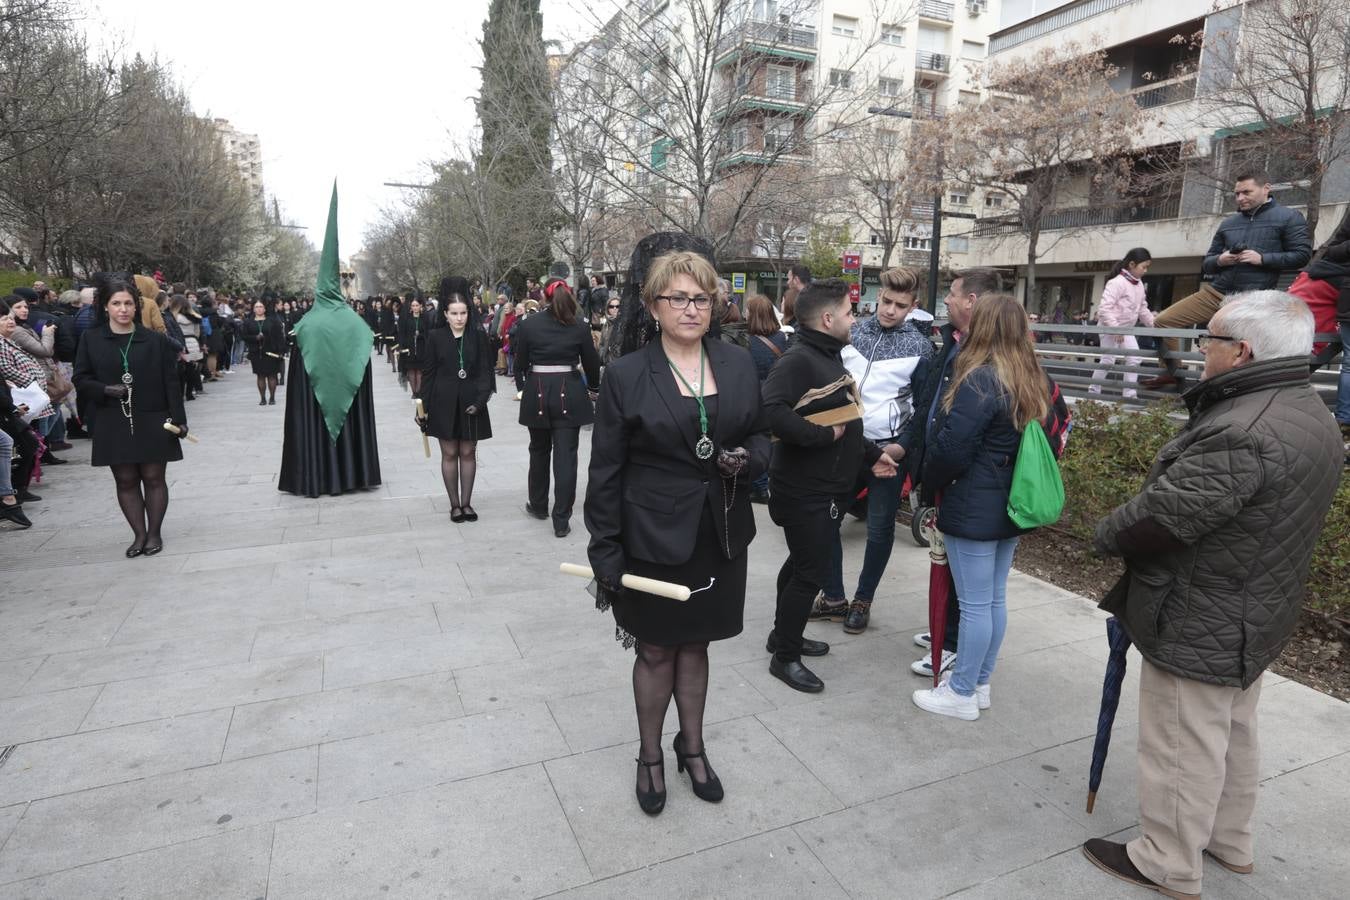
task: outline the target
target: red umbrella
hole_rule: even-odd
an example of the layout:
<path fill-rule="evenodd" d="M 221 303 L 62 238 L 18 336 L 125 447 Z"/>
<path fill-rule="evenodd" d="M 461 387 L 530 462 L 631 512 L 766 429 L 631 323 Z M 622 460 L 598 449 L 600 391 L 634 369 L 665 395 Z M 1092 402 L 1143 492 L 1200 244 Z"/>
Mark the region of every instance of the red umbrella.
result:
<path fill-rule="evenodd" d="M 929 596 L 929 620 L 934 688 L 939 684 L 948 604 L 955 589 L 942 536 L 936 526 L 936 510 L 930 518 L 926 517 L 922 530 L 929 543 L 930 567 Z"/>

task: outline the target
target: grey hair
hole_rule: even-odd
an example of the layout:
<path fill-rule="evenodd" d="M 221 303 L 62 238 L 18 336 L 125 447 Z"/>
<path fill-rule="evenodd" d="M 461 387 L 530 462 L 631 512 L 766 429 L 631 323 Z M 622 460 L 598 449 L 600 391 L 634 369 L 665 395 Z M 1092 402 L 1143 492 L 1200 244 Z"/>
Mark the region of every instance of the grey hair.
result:
<path fill-rule="evenodd" d="M 1260 290 L 1236 294 L 1227 298 L 1221 307 L 1222 322 L 1227 335 L 1248 342 L 1255 360 L 1262 361 L 1279 358 L 1307 356 L 1311 354 L 1315 327 L 1313 314 L 1305 302 L 1287 292 L 1276 290 Z"/>

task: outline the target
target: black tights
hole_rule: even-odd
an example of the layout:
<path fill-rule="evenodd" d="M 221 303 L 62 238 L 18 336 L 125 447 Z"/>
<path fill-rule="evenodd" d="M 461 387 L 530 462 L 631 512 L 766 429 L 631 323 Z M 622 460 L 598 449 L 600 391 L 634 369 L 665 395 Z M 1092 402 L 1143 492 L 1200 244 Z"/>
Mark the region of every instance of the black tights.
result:
<path fill-rule="evenodd" d="M 269 399 L 265 392 L 270 392 L 271 399 L 274 399 L 278 382 L 277 376 L 273 375 L 267 376 L 259 375 L 255 377 L 261 401 Z"/>
<path fill-rule="evenodd" d="M 116 464 L 111 467 L 115 479 L 118 503 L 135 536 L 133 547 L 142 548 L 148 543 L 153 546 L 162 545 L 161 529 L 169 499 L 165 477 L 166 462 Z"/>
<path fill-rule="evenodd" d="M 672 695 L 676 704 L 684 753 L 695 753 L 703 750 L 703 719 L 706 702 L 709 670 L 708 642 L 689 643 L 672 646 L 661 646 L 639 641 L 633 671 L 633 684 L 640 739 L 639 759 L 655 761 L 663 758 L 661 739 L 665 717 Z M 660 770 L 639 766 L 639 787 L 662 790 Z M 702 782 L 710 777 L 701 759 L 685 759 L 693 779 Z M 647 772 L 652 783 L 646 783 L 640 775 Z"/>
<path fill-rule="evenodd" d="M 441 467 L 443 480 L 452 508 L 471 507 L 473 489 L 476 476 L 476 441 L 438 439 L 441 450 Z"/>

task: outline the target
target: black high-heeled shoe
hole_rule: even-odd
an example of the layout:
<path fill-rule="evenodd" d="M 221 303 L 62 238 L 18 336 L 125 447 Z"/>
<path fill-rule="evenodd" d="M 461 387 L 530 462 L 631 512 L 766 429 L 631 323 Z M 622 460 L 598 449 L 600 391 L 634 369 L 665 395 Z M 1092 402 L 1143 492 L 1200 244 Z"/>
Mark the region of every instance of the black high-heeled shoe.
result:
<path fill-rule="evenodd" d="M 652 816 L 659 814 L 664 808 L 667 794 L 665 789 L 657 790 L 653 789 L 654 780 L 648 770 L 648 777 L 649 789 L 644 792 L 640 785 L 640 778 L 635 790 L 638 803 L 643 812 Z M 660 768 L 664 785 L 664 758 L 651 762 L 646 762 L 637 757 L 635 761 L 639 766 L 649 770 L 655 767 Z"/>
<path fill-rule="evenodd" d="M 682 733 L 677 733 L 673 743 L 673 748 L 677 758 L 677 773 L 684 773 L 687 767 L 685 763 L 685 759 L 702 759 L 707 780 L 702 782 L 695 779 L 691 769 L 689 769 L 690 784 L 695 795 L 706 802 L 718 803 L 724 798 L 724 791 L 719 778 L 715 775 L 706 755 L 706 749 L 695 754 L 686 754 L 682 752 Z"/>

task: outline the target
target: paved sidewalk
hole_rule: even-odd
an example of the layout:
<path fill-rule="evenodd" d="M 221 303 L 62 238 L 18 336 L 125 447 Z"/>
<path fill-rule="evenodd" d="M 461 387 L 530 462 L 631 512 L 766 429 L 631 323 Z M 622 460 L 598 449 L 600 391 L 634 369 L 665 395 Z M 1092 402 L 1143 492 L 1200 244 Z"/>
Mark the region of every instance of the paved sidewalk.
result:
<path fill-rule="evenodd" d="M 667 755 L 670 801 L 660 818 L 645 818 L 633 797 L 636 728 L 629 681 L 631 656 L 614 643 L 612 618 L 595 612 L 581 582 L 558 575 L 559 561 L 585 561 L 585 528 L 562 540 L 523 513 L 526 438 L 506 384 L 491 406 L 497 438 L 480 446 L 478 524 L 451 525 L 436 460 L 424 460 L 407 398 L 380 359 L 374 362 L 384 485 L 373 492 L 311 501 L 276 492 L 282 406 L 258 408 L 246 367 L 188 406 L 200 442 L 170 468 L 171 500 L 162 556 L 125 561 L 128 533 L 116 507 L 109 473 L 82 464 L 52 469 L 30 531 L 0 534 L 0 788 L 0 898 L 677 897 L 1104 898 L 1145 896 L 1093 869 L 1077 852 L 1086 837 L 1131 834 L 1136 817 L 1134 747 L 1138 657 L 1133 662 L 1095 815 L 1082 811 L 1105 652 L 1103 616 L 1087 601 L 1021 574 L 1010 583 L 1010 624 L 990 710 L 975 724 L 935 718 L 911 706 L 913 634 L 926 626 L 927 555 L 901 534 L 867 634 L 849 638 L 836 627 L 811 626 L 810 635 L 834 642 L 830 655 L 811 664 L 828 685 L 823 695 L 796 694 L 769 676 L 763 644 L 773 613 L 772 583 L 785 548 L 763 510 L 751 561 L 745 634 L 714 646 L 707 747 L 728 791 L 718 806 L 697 801 Z M 1268 675 L 1261 709 L 1264 781 L 1257 813 L 1257 873 L 1243 878 L 1206 864 L 1207 897 L 1343 898 L 1350 882 L 1344 809 L 1350 797 L 1350 708 L 1301 685 Z M 856 578 L 866 529 L 851 519 L 845 528 L 847 573 Z M 88 443 L 77 442 L 71 461 L 87 461 Z"/>

